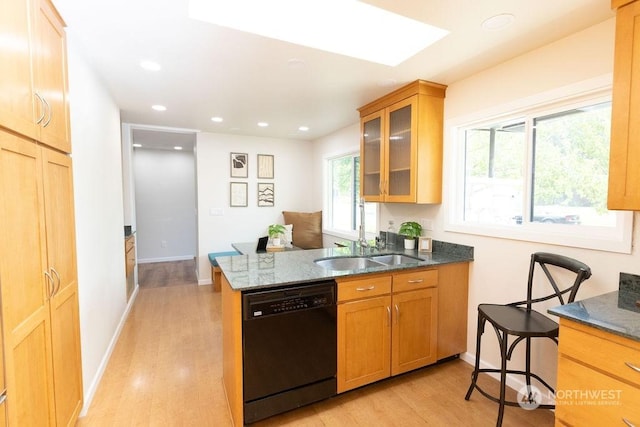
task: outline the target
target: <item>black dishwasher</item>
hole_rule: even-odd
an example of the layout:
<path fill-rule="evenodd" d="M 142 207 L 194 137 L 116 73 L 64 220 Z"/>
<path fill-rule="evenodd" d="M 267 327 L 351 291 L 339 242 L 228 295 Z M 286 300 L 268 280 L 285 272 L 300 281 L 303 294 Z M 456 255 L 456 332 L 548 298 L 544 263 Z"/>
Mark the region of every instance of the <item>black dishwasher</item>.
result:
<path fill-rule="evenodd" d="M 336 326 L 336 283 L 332 280 L 297 286 L 243 293 L 243 363 L 244 421 L 248 424 L 311 403 L 336 395 Z"/>

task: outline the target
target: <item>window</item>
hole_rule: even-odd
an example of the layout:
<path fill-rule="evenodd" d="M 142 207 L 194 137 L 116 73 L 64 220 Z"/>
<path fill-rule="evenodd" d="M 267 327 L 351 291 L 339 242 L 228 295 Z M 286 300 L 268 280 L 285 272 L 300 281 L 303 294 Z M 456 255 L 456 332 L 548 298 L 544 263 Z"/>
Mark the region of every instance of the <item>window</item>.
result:
<path fill-rule="evenodd" d="M 487 121 L 456 127 L 457 167 L 454 179 L 454 202 L 448 216 L 448 229 L 509 238 L 630 253 L 631 235 L 631 215 L 624 212 L 608 211 L 606 207 L 609 159 L 609 137 L 611 122 L 611 97 L 592 97 L 588 99 L 574 100 L 550 105 Z"/>
<path fill-rule="evenodd" d="M 349 238 L 357 236 L 360 224 L 359 200 L 360 188 L 360 155 L 356 153 L 333 158 L 329 158 L 326 162 L 327 175 L 325 210 L 325 228 L 333 234 L 343 235 Z M 377 204 L 365 203 L 365 231 L 369 233 L 376 233 L 377 223 Z"/>

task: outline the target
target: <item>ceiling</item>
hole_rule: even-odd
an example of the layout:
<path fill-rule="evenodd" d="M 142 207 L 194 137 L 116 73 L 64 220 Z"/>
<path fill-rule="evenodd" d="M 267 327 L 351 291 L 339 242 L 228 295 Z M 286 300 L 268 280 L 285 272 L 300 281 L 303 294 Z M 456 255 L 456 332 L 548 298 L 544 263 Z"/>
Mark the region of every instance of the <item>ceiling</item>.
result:
<path fill-rule="evenodd" d="M 104 82 L 120 109 L 122 122 L 155 126 L 288 139 L 313 140 L 359 121 L 357 108 L 413 80 L 423 79 L 448 85 L 501 62 L 613 17 L 609 0 L 366 0 L 369 4 L 449 30 L 449 35 L 394 68 L 249 34 L 187 18 L 188 0 L 52 0 L 66 21 L 69 36 Z M 482 30 L 481 22 L 499 13 L 512 13 L 516 20 L 508 27 L 499 31 Z M 139 66 L 140 60 L 153 60 L 163 66 L 159 72 L 146 71 Z M 165 105 L 168 110 L 161 112 L 150 109 L 153 104 Z M 214 116 L 224 117 L 224 122 L 215 123 L 210 120 Z M 259 121 L 269 122 L 269 127 L 257 127 Z M 298 130 L 299 126 L 309 126 L 308 132 Z"/>

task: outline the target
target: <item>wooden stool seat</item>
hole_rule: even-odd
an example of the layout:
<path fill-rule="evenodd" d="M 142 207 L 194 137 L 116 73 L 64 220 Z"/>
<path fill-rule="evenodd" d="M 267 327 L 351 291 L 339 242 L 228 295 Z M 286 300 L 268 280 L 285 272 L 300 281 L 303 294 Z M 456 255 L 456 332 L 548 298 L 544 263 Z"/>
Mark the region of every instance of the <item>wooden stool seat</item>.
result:
<path fill-rule="evenodd" d="M 240 252 L 233 250 L 235 251 L 230 251 L 209 253 L 208 255 L 211 266 L 211 274 L 213 285 L 213 291 L 219 292 L 221 288 L 221 271 L 218 264 L 216 260 L 217 257 L 232 256 L 240 255 Z"/>

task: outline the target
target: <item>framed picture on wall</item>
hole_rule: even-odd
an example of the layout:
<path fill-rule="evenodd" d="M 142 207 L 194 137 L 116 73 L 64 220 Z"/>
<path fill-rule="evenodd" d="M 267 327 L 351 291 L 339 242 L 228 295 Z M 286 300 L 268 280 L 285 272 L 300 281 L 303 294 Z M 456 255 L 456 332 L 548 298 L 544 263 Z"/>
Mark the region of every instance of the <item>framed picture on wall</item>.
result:
<path fill-rule="evenodd" d="M 274 155 L 258 154 L 257 157 L 257 172 L 258 170 L 257 177 L 260 179 L 274 179 Z"/>
<path fill-rule="evenodd" d="M 258 207 L 274 207 L 274 183 L 258 183 Z"/>
<path fill-rule="evenodd" d="M 248 178 L 248 153 L 230 153 L 230 176 L 234 178 Z"/>
<path fill-rule="evenodd" d="M 247 207 L 247 200 L 248 184 L 245 182 L 230 182 L 230 207 Z"/>

